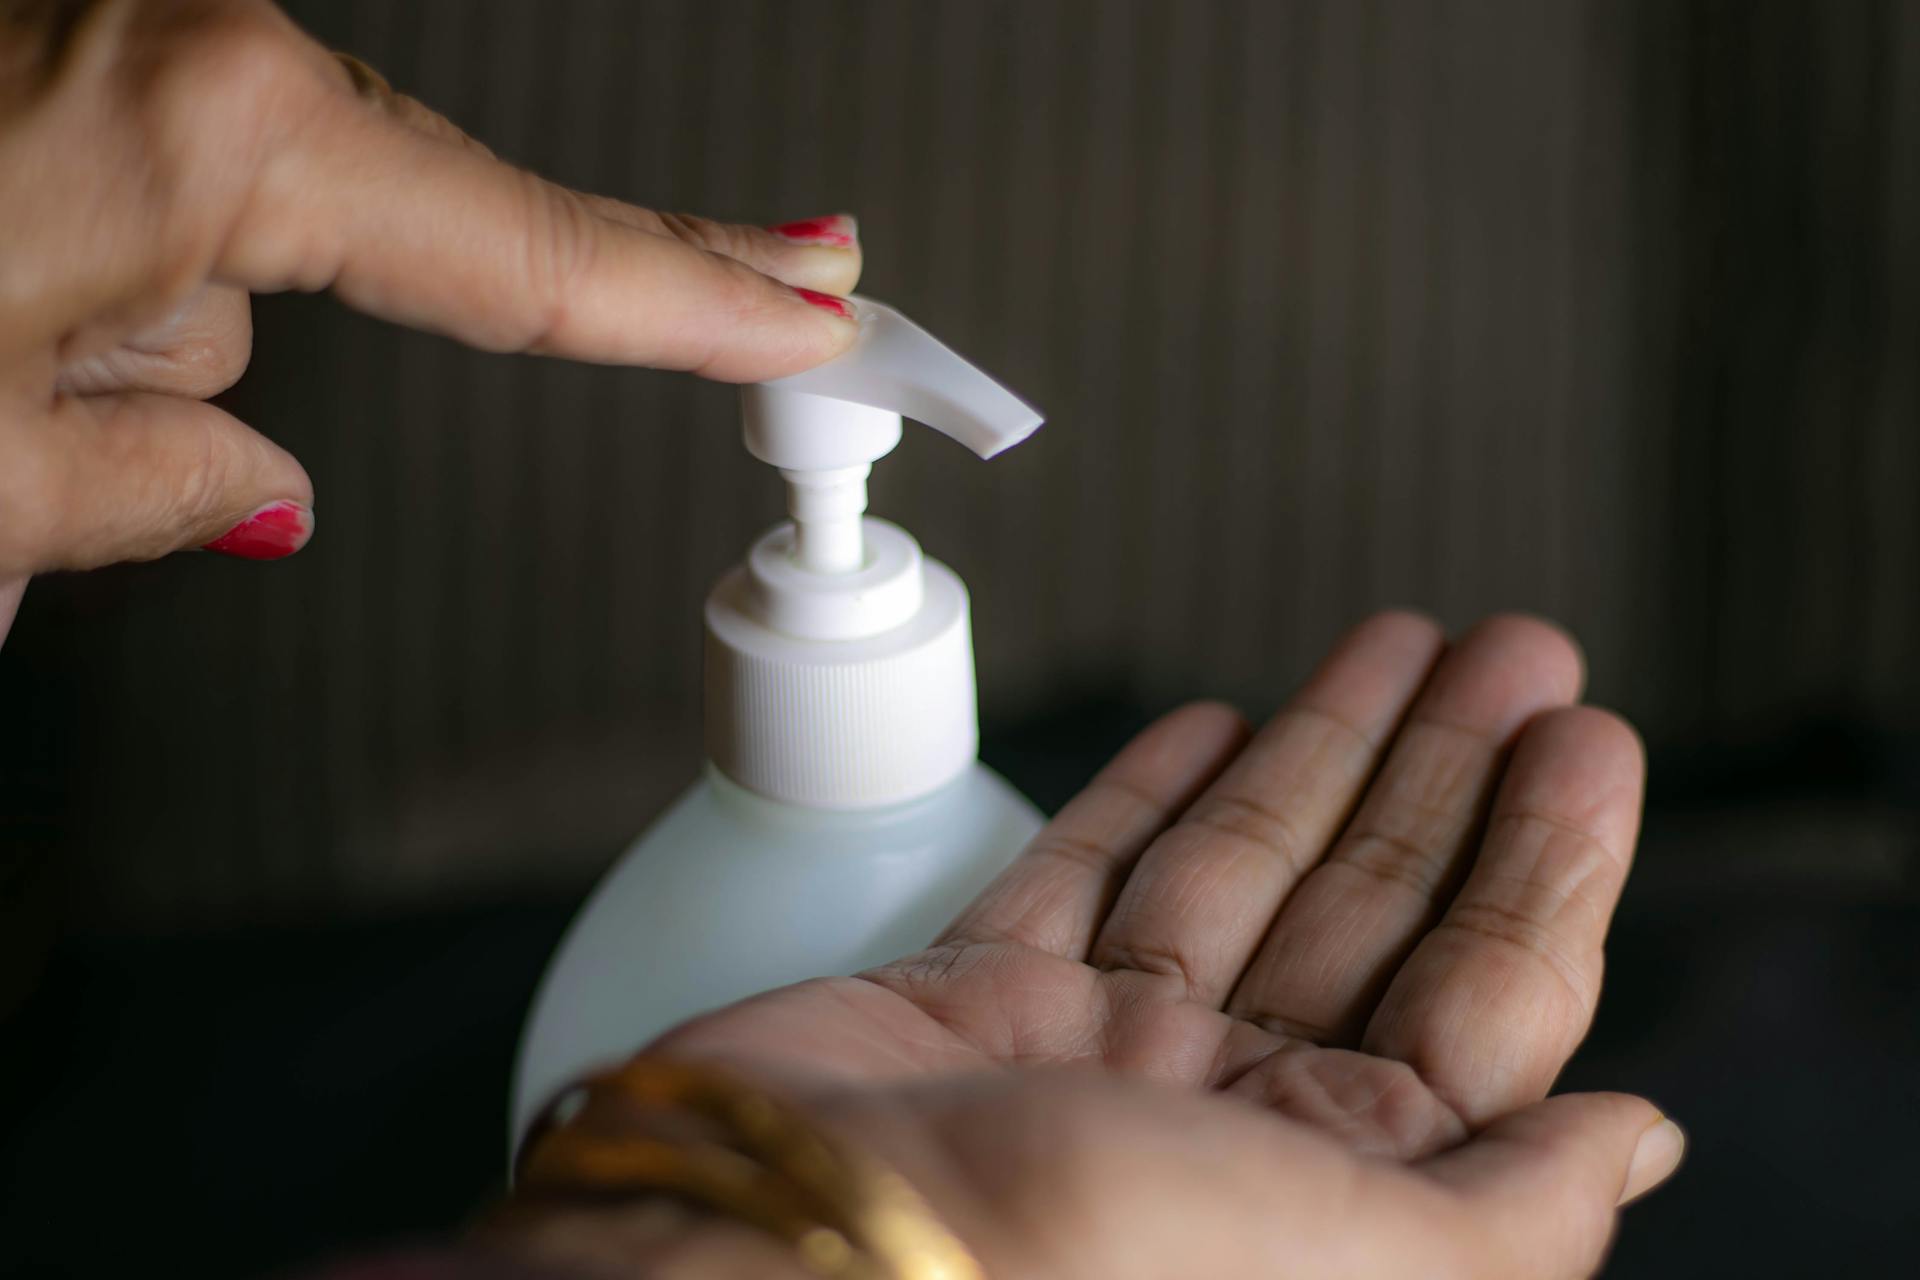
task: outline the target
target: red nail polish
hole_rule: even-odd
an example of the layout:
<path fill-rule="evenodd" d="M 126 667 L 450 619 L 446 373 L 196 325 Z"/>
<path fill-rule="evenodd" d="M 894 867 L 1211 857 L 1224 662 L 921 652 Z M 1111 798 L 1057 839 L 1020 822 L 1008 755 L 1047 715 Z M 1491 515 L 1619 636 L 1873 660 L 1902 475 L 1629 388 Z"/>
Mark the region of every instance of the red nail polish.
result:
<path fill-rule="evenodd" d="M 838 247 L 852 247 L 856 242 L 856 227 L 853 219 L 845 215 L 832 216 L 798 220 L 769 227 L 768 230 L 788 240 L 807 245 Z"/>
<path fill-rule="evenodd" d="M 262 507 L 221 536 L 205 545 L 203 549 L 250 560 L 268 560 L 282 558 L 298 550 L 306 543 L 312 532 L 313 518 L 311 510 L 296 502 L 280 501 Z"/>
<path fill-rule="evenodd" d="M 795 287 L 795 292 L 810 304 L 828 311 L 842 318 L 853 319 L 853 311 L 850 305 L 841 297 L 805 288 Z"/>

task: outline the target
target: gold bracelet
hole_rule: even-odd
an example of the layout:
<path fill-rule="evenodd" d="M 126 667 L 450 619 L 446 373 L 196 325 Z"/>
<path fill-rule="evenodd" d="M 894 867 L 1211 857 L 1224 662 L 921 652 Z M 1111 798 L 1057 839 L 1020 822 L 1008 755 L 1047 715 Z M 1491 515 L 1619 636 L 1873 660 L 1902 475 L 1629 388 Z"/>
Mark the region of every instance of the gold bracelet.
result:
<path fill-rule="evenodd" d="M 711 1066 L 642 1056 L 587 1081 L 557 1099 L 529 1135 L 517 1166 L 515 1198 L 657 1192 L 689 1200 L 769 1232 L 792 1245 L 806 1269 L 829 1280 L 985 1280 L 979 1263 L 903 1176 L 874 1158 L 836 1143 L 787 1105 Z M 718 1139 L 618 1132 L 623 1117 L 630 1127 L 635 1110 L 685 1131 L 691 1122 L 720 1130 Z"/>

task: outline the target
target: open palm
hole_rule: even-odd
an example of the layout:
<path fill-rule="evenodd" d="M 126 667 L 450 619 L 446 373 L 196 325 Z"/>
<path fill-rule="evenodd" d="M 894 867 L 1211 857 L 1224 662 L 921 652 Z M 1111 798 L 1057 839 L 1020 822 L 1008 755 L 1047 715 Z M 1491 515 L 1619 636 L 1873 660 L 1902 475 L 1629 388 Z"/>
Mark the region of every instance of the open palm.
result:
<path fill-rule="evenodd" d="M 1066 1093 L 1141 1080 L 1250 1101 L 1229 1114 L 1286 1120 L 1290 1143 L 1379 1166 L 1478 1160 L 1473 1139 L 1520 1112 L 1509 1143 L 1547 1142 L 1563 1121 L 1527 1121 L 1589 1026 L 1601 984 L 1603 937 L 1626 875 L 1638 824 L 1644 761 L 1635 733 L 1611 713 L 1578 706 L 1582 660 L 1563 633 L 1529 618 L 1493 618 L 1450 647 L 1432 622 L 1387 613 L 1349 634 L 1284 709 L 1255 734 L 1229 708 L 1203 703 L 1171 713 L 1129 744 L 931 948 L 857 977 L 806 982 L 720 1011 L 670 1034 L 662 1047 L 813 1085 L 924 1089 L 1009 1068 L 1083 1066 L 1103 1078 Z M 1629 1140 L 1659 1118 L 1644 1102 L 1631 1101 Z M 1623 1155 L 1613 1162 L 1607 1214 L 1628 1176 Z"/>

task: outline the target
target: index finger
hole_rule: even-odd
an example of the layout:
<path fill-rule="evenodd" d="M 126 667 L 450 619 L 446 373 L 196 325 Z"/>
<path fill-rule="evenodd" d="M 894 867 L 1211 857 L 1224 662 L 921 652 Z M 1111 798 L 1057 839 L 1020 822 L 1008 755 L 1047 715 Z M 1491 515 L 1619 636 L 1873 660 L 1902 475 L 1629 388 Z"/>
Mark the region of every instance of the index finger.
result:
<path fill-rule="evenodd" d="M 730 257 L 606 217 L 577 194 L 476 151 L 431 138 L 344 96 L 267 167 L 215 273 L 253 290 L 330 288 L 348 304 L 395 322 L 439 332 L 479 347 L 691 371 L 730 382 L 766 379 L 808 368 L 844 350 L 856 334 L 847 303 L 785 286 Z"/>

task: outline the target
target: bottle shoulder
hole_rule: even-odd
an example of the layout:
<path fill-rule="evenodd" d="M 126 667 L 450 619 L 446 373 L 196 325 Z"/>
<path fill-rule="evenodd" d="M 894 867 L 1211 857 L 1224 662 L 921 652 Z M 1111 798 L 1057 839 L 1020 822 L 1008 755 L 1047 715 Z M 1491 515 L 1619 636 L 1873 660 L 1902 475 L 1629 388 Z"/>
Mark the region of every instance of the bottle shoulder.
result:
<path fill-rule="evenodd" d="M 597 1063 L 615 1061 L 689 1016 L 773 987 L 813 976 L 854 973 L 925 946 L 1017 853 L 1042 823 L 1040 812 L 1003 778 L 977 764 L 926 803 L 861 815 L 740 804 L 726 779 L 702 778 L 689 787 L 615 863 L 573 920 L 537 992 L 516 1069 L 515 1134 L 523 1132 L 535 1109 L 561 1085 Z"/>
<path fill-rule="evenodd" d="M 627 857 L 691 842 L 724 856 L 744 856 L 775 849 L 799 851 L 817 848 L 845 858 L 863 853 L 973 842 L 987 836 L 998 847 L 1011 828 L 1037 827 L 1042 819 L 1037 809 L 998 773 L 976 762 L 949 784 L 929 796 L 903 804 L 864 810 L 828 810 L 786 804 L 748 792 L 710 766 L 630 847 Z"/>

